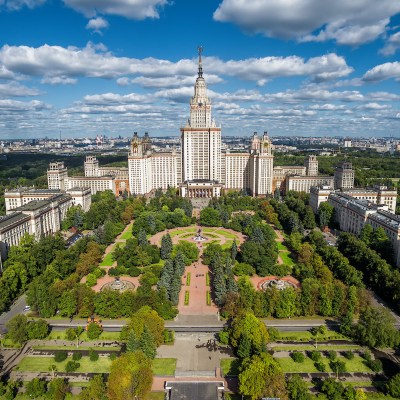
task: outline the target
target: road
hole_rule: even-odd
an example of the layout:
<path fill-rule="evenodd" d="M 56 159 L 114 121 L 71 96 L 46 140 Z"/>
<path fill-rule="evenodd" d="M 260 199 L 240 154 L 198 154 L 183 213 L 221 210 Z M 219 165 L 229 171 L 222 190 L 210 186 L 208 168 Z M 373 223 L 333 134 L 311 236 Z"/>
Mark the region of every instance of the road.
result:
<path fill-rule="evenodd" d="M 27 304 L 26 301 L 26 295 L 22 295 L 13 303 L 8 312 L 5 312 L 0 315 L 0 333 L 5 330 L 5 326 L 9 320 L 13 318 L 15 315 L 24 313 L 24 309 Z"/>

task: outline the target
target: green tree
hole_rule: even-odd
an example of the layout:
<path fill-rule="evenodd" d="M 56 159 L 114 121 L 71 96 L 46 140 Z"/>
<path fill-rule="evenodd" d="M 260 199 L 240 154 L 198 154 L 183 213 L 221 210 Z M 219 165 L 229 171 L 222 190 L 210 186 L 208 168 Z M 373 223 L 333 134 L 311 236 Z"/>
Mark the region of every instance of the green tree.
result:
<path fill-rule="evenodd" d="M 153 336 L 150 332 L 148 327 L 145 325 L 141 336 L 139 344 L 140 344 L 140 350 L 150 359 L 154 359 L 156 355 L 156 349 L 157 349 L 155 341 Z"/>
<path fill-rule="evenodd" d="M 310 331 L 315 341 L 315 348 L 319 347 L 318 346 L 318 341 L 319 337 L 325 335 L 327 331 L 327 329 L 325 325 L 320 325 L 320 326 L 312 328 Z"/>
<path fill-rule="evenodd" d="M 133 352 L 139 349 L 140 349 L 140 341 L 137 336 L 133 328 L 129 332 L 126 347 L 127 352 Z"/>
<path fill-rule="evenodd" d="M 135 397 L 141 398 L 145 396 L 151 389 L 152 382 L 153 378 L 151 361 L 140 351 L 136 351 L 131 353 L 125 353 L 112 362 L 108 382 L 108 388 L 107 393 L 109 398 L 115 400 L 122 400 L 131 399 Z"/>
<path fill-rule="evenodd" d="M 66 396 L 70 391 L 69 385 L 67 383 L 65 379 L 61 378 L 55 378 L 50 381 L 48 385 L 48 390 L 47 395 L 49 399 L 54 400 L 64 400 Z"/>
<path fill-rule="evenodd" d="M 198 259 L 199 255 L 199 251 L 196 245 L 196 244 L 182 240 L 179 243 L 173 247 L 172 256 L 174 259 L 180 253 L 183 255 L 184 259 L 184 263 L 185 265 L 189 265 L 191 264 Z"/>
<path fill-rule="evenodd" d="M 290 376 L 287 381 L 287 389 L 289 394 L 289 398 L 292 400 L 311 400 L 312 396 L 309 392 L 309 390 L 307 384 L 299 375 L 295 374 L 291 376 Z"/>
<path fill-rule="evenodd" d="M 217 227 L 222 225 L 222 221 L 220 215 L 220 213 L 216 209 L 208 207 L 205 208 L 200 211 L 200 224 L 206 226 L 213 226 Z"/>
<path fill-rule="evenodd" d="M 322 230 L 325 226 L 332 226 L 334 221 L 333 222 L 334 216 L 334 208 L 328 202 L 325 202 L 321 203 L 318 209 L 318 213 L 319 225 Z"/>
<path fill-rule="evenodd" d="M 394 324 L 395 320 L 388 310 L 382 307 L 367 307 L 360 315 L 358 323 L 356 326 L 356 334 L 359 340 L 365 345 L 372 347 L 393 347 L 399 343 L 400 339 L 398 330 L 395 328 Z"/>
<path fill-rule="evenodd" d="M 234 318 L 231 325 L 230 336 L 230 341 L 232 345 L 237 350 L 240 342 L 243 338 L 245 334 L 251 342 L 251 350 L 252 354 L 258 354 L 265 351 L 266 347 L 269 337 L 267 329 L 264 323 L 260 320 L 251 312 L 243 312 Z"/>
<path fill-rule="evenodd" d="M 49 332 L 49 326 L 47 322 L 43 319 L 40 319 L 35 321 L 29 322 L 28 327 L 28 335 L 29 339 L 43 339 L 47 337 Z"/>
<path fill-rule="evenodd" d="M 66 317 L 70 317 L 76 313 L 77 303 L 76 299 L 72 291 L 67 291 L 62 294 L 58 304 L 58 307 L 60 315 Z"/>
<path fill-rule="evenodd" d="M 106 400 L 107 398 L 106 394 L 107 390 L 104 380 L 103 375 L 98 374 L 93 376 L 93 377 L 89 382 L 89 386 L 83 389 L 79 396 L 78 395 L 79 400 Z"/>
<path fill-rule="evenodd" d="M 138 244 L 138 245 L 142 247 L 147 245 L 148 243 L 147 237 L 146 235 L 146 231 L 144 229 L 140 229 L 137 236 Z"/>
<path fill-rule="evenodd" d="M 262 353 L 245 359 L 242 364 L 241 371 L 239 375 L 239 392 L 243 395 L 249 396 L 253 400 L 258 399 L 261 397 L 278 397 L 282 400 L 286 400 L 288 399 L 283 372 L 277 361 L 270 355 L 266 353 Z"/>
<path fill-rule="evenodd" d="M 99 324 L 95 323 L 89 323 L 88 325 L 87 332 L 87 336 L 90 340 L 97 339 L 98 339 L 101 334 L 103 330 L 101 326 Z"/>
<path fill-rule="evenodd" d="M 34 378 L 26 384 L 26 389 L 25 393 L 29 396 L 33 398 L 35 398 L 43 396 L 46 392 L 46 382 L 43 380 L 38 378 Z"/>
<path fill-rule="evenodd" d="M 165 260 L 169 258 L 170 258 L 173 249 L 173 245 L 171 237 L 169 233 L 168 232 L 165 236 L 164 234 L 161 240 L 161 251 L 160 249 L 161 258 Z"/>
<path fill-rule="evenodd" d="M 7 329 L 7 336 L 15 343 L 21 344 L 28 340 L 28 320 L 26 316 L 22 314 L 18 314 L 14 317 L 9 321 L 8 321 L 6 325 Z"/>
<path fill-rule="evenodd" d="M 390 395 L 395 398 L 400 398 L 400 373 L 399 373 L 395 375 L 387 382 L 386 387 L 387 390 Z"/>
<path fill-rule="evenodd" d="M 230 252 L 231 257 L 232 261 L 235 261 L 237 254 L 238 250 L 238 246 L 237 245 L 236 240 L 234 240 L 231 247 Z"/>

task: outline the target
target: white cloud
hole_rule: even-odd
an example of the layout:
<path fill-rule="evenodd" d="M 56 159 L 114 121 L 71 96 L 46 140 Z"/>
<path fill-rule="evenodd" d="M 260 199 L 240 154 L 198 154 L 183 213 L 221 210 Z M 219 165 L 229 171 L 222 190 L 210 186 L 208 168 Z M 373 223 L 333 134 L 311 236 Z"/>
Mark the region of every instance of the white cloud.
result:
<path fill-rule="evenodd" d="M 322 41 L 332 39 L 341 44 L 357 45 L 373 40 L 385 32 L 385 28 L 389 21 L 390 17 L 400 12 L 400 2 L 391 0 L 358 0 L 354 1 L 342 0 L 331 1 L 307 0 L 223 0 L 214 14 L 214 19 L 223 22 L 233 22 L 245 30 L 254 33 L 261 33 L 269 37 L 306 39 Z"/>
<path fill-rule="evenodd" d="M 380 51 L 380 53 L 386 56 L 392 55 L 396 53 L 396 52 L 400 47 L 400 31 L 399 31 L 389 37 L 385 45 Z"/>
<path fill-rule="evenodd" d="M 144 95 L 140 95 L 135 93 L 132 93 L 124 95 L 112 93 L 107 93 L 103 94 L 89 95 L 84 96 L 84 103 L 88 105 L 96 105 L 119 104 L 124 104 L 139 103 L 148 102 L 149 100 L 148 96 Z"/>
<path fill-rule="evenodd" d="M 372 110 L 381 110 L 385 109 L 390 108 L 390 106 L 381 104 L 374 102 L 370 103 L 368 103 L 361 106 L 359 108 L 363 109 Z"/>
<path fill-rule="evenodd" d="M 354 70 L 347 65 L 344 58 L 333 53 L 322 56 L 311 58 L 307 60 L 297 56 L 253 58 L 238 61 L 232 60 L 224 62 L 217 58 L 206 58 L 208 66 L 212 72 L 234 76 L 247 80 L 261 81 L 267 79 L 285 76 L 310 76 L 316 80 L 328 80 L 347 76 Z"/>
<path fill-rule="evenodd" d="M 41 93 L 36 89 L 29 88 L 20 84 L 16 82 L 10 82 L 8 83 L 0 83 L 0 97 L 16 97 L 35 96 Z"/>
<path fill-rule="evenodd" d="M 97 17 L 90 19 L 86 26 L 86 29 L 92 30 L 97 33 L 102 34 L 101 30 L 103 29 L 107 29 L 109 26 L 109 25 L 108 21 L 101 17 Z"/>
<path fill-rule="evenodd" d="M 77 81 L 77 79 L 71 78 L 64 76 L 59 76 L 51 77 L 47 76 L 41 80 L 41 83 L 45 84 L 56 85 L 62 84 L 65 85 L 71 85 L 76 83 Z"/>
<path fill-rule="evenodd" d="M 28 102 L 16 101 L 18 100 L 4 99 L 5 100 L 0 99 L 0 112 L 9 111 L 15 112 L 28 111 L 36 111 L 48 109 L 50 108 L 50 106 L 40 101 L 34 100 Z"/>
<path fill-rule="evenodd" d="M 386 63 L 378 65 L 371 69 L 366 72 L 362 78 L 366 82 L 377 82 L 393 78 L 396 79 L 400 79 L 400 62 L 394 62 L 390 63 Z"/>
<path fill-rule="evenodd" d="M 45 0 L 6 0 L 4 1 L 0 2 L 0 6 L 4 5 L 7 10 L 11 11 L 15 11 L 19 10 L 24 7 L 27 7 L 31 9 L 35 8 L 42 5 L 47 1 Z"/>
<path fill-rule="evenodd" d="M 75 83 L 67 78 L 87 77 L 108 78 L 123 78 L 117 83 L 124 85 L 131 83 L 137 83 L 145 87 L 177 87 L 194 83 L 193 76 L 197 69 L 196 60 L 182 59 L 176 62 L 152 58 L 139 59 L 115 56 L 106 49 L 104 45 L 96 45 L 89 43 L 85 48 L 53 46 L 45 45 L 35 48 L 27 46 L 12 46 L 4 45 L 0 50 L 0 62 L 5 70 L 26 75 L 44 77 L 46 83 Z M 344 77 L 350 74 L 354 69 L 347 65 L 344 58 L 332 53 L 323 56 L 311 58 L 307 60 L 297 56 L 253 58 L 241 60 L 232 60 L 224 61 L 216 57 L 205 57 L 203 61 L 204 70 L 208 73 L 207 82 L 211 84 L 220 83 L 223 79 L 218 75 L 227 75 L 257 82 L 283 76 L 308 76 L 313 80 L 320 81 Z M 140 75 L 130 81 L 126 79 L 128 75 Z"/>
<path fill-rule="evenodd" d="M 168 3 L 167 0 L 64 0 L 65 4 L 88 17 L 93 17 L 98 13 L 112 15 L 117 15 L 136 20 L 142 20 L 146 18 L 159 18 L 159 9 Z"/>

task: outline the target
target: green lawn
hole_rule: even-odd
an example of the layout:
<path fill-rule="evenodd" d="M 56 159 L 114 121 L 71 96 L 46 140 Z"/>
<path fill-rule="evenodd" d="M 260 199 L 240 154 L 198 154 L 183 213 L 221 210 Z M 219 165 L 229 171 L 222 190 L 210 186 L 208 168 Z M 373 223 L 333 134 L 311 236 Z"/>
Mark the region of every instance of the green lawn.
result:
<path fill-rule="evenodd" d="M 163 392 L 151 392 L 146 396 L 146 400 L 164 400 L 165 398 L 165 393 Z"/>
<path fill-rule="evenodd" d="M 114 261 L 112 257 L 112 250 L 111 252 L 106 255 L 106 256 L 99 265 L 100 266 L 112 266 L 112 265 Z"/>
<path fill-rule="evenodd" d="M 131 239 L 133 235 L 132 236 L 132 232 L 131 229 L 129 229 L 120 236 L 120 239 L 126 240 Z"/>
<path fill-rule="evenodd" d="M 102 340 L 119 340 L 120 334 L 120 332 L 105 332 L 103 331 L 100 336 L 98 340 L 97 338 L 95 341 Z M 62 330 L 58 331 L 51 331 L 49 334 L 47 339 L 65 339 L 65 330 Z M 80 341 L 88 342 L 92 341 L 88 339 L 86 332 L 83 332 L 80 337 Z"/>
<path fill-rule="evenodd" d="M 20 371 L 27 372 L 48 372 L 51 365 L 56 365 L 57 371 L 61 372 L 65 372 L 65 367 L 68 361 L 72 361 L 72 357 L 68 357 L 65 361 L 58 363 L 54 361 L 54 357 L 34 357 L 28 356 L 23 358 L 16 368 Z M 101 357 L 96 361 L 90 361 L 89 357 L 83 357 L 79 360 L 80 366 L 76 372 L 108 373 L 111 365 L 111 360 L 107 357 Z"/>
<path fill-rule="evenodd" d="M 280 340 L 301 341 L 307 341 L 311 340 L 313 341 L 315 340 L 311 333 L 312 332 L 306 331 L 290 332 L 286 332 L 280 331 L 279 338 Z M 337 332 L 331 330 L 327 330 L 326 334 L 322 336 L 323 335 L 318 335 L 318 342 L 326 340 L 335 339 L 341 339 L 345 340 L 348 339 L 348 338 L 341 334 Z"/>
<path fill-rule="evenodd" d="M 233 376 L 237 376 L 239 372 L 240 362 L 240 360 L 236 358 L 227 358 L 225 359 L 221 359 L 220 364 L 221 369 L 224 375 L 225 376 L 229 375 Z"/>
<path fill-rule="evenodd" d="M 292 351 L 296 350 L 301 351 L 310 351 L 314 350 L 323 351 L 336 350 L 334 351 L 355 350 L 360 350 L 362 346 L 352 345 L 318 345 L 318 346 L 317 350 L 314 345 L 300 345 L 292 344 L 294 345 L 270 346 L 268 347 L 276 351 L 282 350 L 283 351 Z"/>
<path fill-rule="evenodd" d="M 285 245 L 281 242 L 276 242 L 278 247 L 278 250 L 281 251 L 289 251 L 289 250 L 286 245 Z"/>
<path fill-rule="evenodd" d="M 230 232 L 227 232 L 221 229 L 220 229 L 216 231 L 215 232 L 215 233 L 225 237 L 227 238 L 234 239 L 238 239 L 238 236 Z"/>
<path fill-rule="evenodd" d="M 285 252 L 280 251 L 279 254 L 279 255 L 282 259 L 284 264 L 290 266 L 294 266 L 295 264 L 294 260 L 293 259 L 290 254 L 291 253 Z"/>
<path fill-rule="evenodd" d="M 296 363 L 289 357 L 286 358 L 278 358 L 277 360 L 281 366 L 284 373 L 290 372 L 293 373 L 309 373 L 318 372 L 314 365 L 314 362 L 310 358 L 306 357 L 304 363 Z M 364 363 L 362 358 L 359 356 L 355 356 L 353 360 L 348 360 L 343 357 L 338 357 L 337 359 L 345 362 L 346 366 L 346 372 L 372 372 Z M 329 366 L 329 361 L 326 357 L 322 357 L 321 360 L 326 366 L 326 372 L 333 372 Z"/>
<path fill-rule="evenodd" d="M 73 345 L 69 346 L 54 346 L 44 345 L 40 345 L 38 346 L 32 346 L 33 351 L 34 350 L 63 350 L 70 351 L 77 350 L 77 347 Z M 118 346 L 113 347 L 109 346 L 103 346 L 105 347 L 101 347 L 101 350 L 113 352 L 117 352 L 122 348 Z M 88 350 L 92 348 L 94 346 L 90 346 L 90 344 L 80 344 L 78 350 Z"/>
<path fill-rule="evenodd" d="M 153 374 L 156 375 L 162 375 L 160 376 L 169 375 L 174 375 L 175 372 L 177 359 L 173 358 L 157 358 L 153 360 Z"/>

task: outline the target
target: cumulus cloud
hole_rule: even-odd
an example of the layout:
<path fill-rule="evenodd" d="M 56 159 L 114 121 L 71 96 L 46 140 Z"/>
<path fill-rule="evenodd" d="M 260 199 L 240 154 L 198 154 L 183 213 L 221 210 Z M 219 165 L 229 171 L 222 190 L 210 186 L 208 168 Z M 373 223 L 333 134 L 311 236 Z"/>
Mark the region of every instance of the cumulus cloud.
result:
<path fill-rule="evenodd" d="M 366 72 L 362 78 L 366 82 L 377 82 L 393 78 L 396 79 L 400 79 L 400 62 L 394 62 L 390 63 L 386 63 L 378 65 L 371 69 Z"/>
<path fill-rule="evenodd" d="M 193 75 L 197 70 L 196 60 L 182 59 L 176 62 L 153 58 L 139 59 L 115 56 L 102 45 L 94 45 L 90 43 L 84 48 L 43 45 L 37 48 L 26 46 L 12 46 L 4 45 L 0 50 L 0 62 L 5 70 L 26 75 L 43 77 L 47 83 L 75 83 L 67 78 L 87 77 L 108 78 L 122 78 L 117 82 L 121 85 L 136 83 L 148 88 L 171 87 L 178 87 L 193 83 Z M 353 71 L 352 67 L 348 66 L 344 58 L 333 53 L 306 60 L 298 56 L 254 58 L 224 61 L 216 57 L 205 57 L 203 61 L 204 70 L 208 73 L 207 82 L 211 84 L 220 83 L 223 79 L 218 75 L 227 75 L 258 82 L 284 76 L 309 76 L 312 80 L 321 81 L 345 77 Z M 128 75 L 140 75 L 130 80 L 126 79 Z"/>
<path fill-rule="evenodd" d="M 0 83 L 0 97 L 18 97 L 35 96 L 41 93 L 37 89 L 29 88 L 16 82 L 10 82 L 8 83 Z"/>
<path fill-rule="evenodd" d="M 112 15 L 116 15 L 136 20 L 142 20 L 148 18 L 159 18 L 159 9 L 168 4 L 167 0 L 64 0 L 65 4 L 88 17 L 93 17 L 98 13 Z"/>
<path fill-rule="evenodd" d="M 385 45 L 380 51 L 380 53 L 386 56 L 392 55 L 396 53 L 396 52 L 400 47 L 400 31 L 399 31 L 389 37 Z"/>
<path fill-rule="evenodd" d="M 17 11 L 24 7 L 27 7 L 31 9 L 35 8 L 42 5 L 47 1 L 45 0 L 7 0 L 3 1 L 0 1 L 0 11 L 2 7 L 8 10 L 9 11 Z"/>
<path fill-rule="evenodd" d="M 27 102 L 20 101 L 8 99 L 0 99 L 0 112 L 9 111 L 13 112 L 30 111 L 38 111 L 48 109 L 50 108 L 50 106 L 38 100 L 34 100 Z"/>
<path fill-rule="evenodd" d="M 336 40 L 339 44 L 357 45 L 371 41 L 384 33 L 391 16 L 397 14 L 400 10 L 400 2 L 391 0 L 360 0 L 356 1 L 338 0 L 329 2 L 317 0 L 223 0 L 214 13 L 214 19 L 223 22 L 231 22 L 239 26 L 246 31 L 253 33 L 261 33 L 267 36 L 289 39 L 293 38 L 307 40 L 323 41 L 331 39 Z"/>
<path fill-rule="evenodd" d="M 41 80 L 41 83 L 45 84 L 56 85 L 62 84 L 65 85 L 71 85 L 76 83 L 77 81 L 77 79 L 71 78 L 64 76 L 57 76 L 53 77 L 47 76 Z"/>
<path fill-rule="evenodd" d="M 108 21 L 101 17 L 97 17 L 90 19 L 86 26 L 86 29 L 92 30 L 92 31 L 97 33 L 102 34 L 102 29 L 106 29 L 110 26 L 109 25 Z"/>

